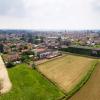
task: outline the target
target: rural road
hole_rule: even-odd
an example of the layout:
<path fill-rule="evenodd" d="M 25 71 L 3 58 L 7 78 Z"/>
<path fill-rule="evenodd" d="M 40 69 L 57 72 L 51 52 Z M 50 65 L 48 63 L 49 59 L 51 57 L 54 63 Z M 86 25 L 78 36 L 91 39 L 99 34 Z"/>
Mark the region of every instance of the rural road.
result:
<path fill-rule="evenodd" d="M 92 75 L 88 82 L 73 96 L 71 96 L 73 97 L 68 100 L 100 100 L 100 62 L 99 62 Z"/>
<path fill-rule="evenodd" d="M 2 89 L 0 91 L 1 94 L 4 93 L 8 92 L 11 88 L 12 86 L 11 82 L 9 78 L 7 70 L 3 61 L 2 57 L 0 55 L 0 79 L 2 82 Z"/>

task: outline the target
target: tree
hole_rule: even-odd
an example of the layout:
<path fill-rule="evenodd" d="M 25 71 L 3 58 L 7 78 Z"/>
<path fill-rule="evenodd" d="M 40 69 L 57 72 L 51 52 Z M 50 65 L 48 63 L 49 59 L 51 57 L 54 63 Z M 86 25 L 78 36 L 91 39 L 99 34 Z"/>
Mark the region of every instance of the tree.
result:
<path fill-rule="evenodd" d="M 28 43 L 33 43 L 33 38 L 32 34 L 28 34 Z"/>
<path fill-rule="evenodd" d="M 28 55 L 22 55 L 21 57 L 21 61 L 27 63 L 30 59 Z"/>
<path fill-rule="evenodd" d="M 33 62 L 32 67 L 34 70 L 36 66 Z"/>
<path fill-rule="evenodd" d="M 25 51 L 27 52 L 23 52 L 22 55 L 34 55 L 34 52 L 32 51 Z"/>
<path fill-rule="evenodd" d="M 41 36 L 40 39 L 41 39 L 41 43 L 42 43 L 44 39 L 45 38 Z"/>
<path fill-rule="evenodd" d="M 22 34 L 22 38 L 21 39 L 22 41 L 26 41 L 26 37 L 28 37 L 24 34 Z"/>
<path fill-rule="evenodd" d="M 6 66 L 8 67 L 6 68 L 9 68 L 14 67 L 14 63 L 12 62 L 8 62 Z"/>
<path fill-rule="evenodd" d="M 28 43 L 33 43 L 33 38 L 31 36 L 28 40 Z"/>
<path fill-rule="evenodd" d="M 4 48 L 3 44 L 0 44 L 0 52 L 3 53 L 4 52 Z"/>

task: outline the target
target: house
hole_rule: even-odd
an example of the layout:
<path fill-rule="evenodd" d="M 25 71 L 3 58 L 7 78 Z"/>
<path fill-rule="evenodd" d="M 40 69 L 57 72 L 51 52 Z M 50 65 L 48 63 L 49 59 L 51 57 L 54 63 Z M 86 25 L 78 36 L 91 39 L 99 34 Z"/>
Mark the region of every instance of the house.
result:
<path fill-rule="evenodd" d="M 18 53 L 13 53 L 9 54 L 5 54 L 3 57 L 4 61 L 7 62 L 13 61 L 17 61 L 21 58 L 20 57 Z"/>
<path fill-rule="evenodd" d="M 55 50 L 43 48 L 38 48 L 40 49 L 35 49 L 35 56 L 39 57 L 39 59 L 50 58 L 54 57 L 59 55 L 61 53 L 57 50 Z"/>
<path fill-rule="evenodd" d="M 61 55 L 62 53 L 57 50 L 52 50 L 50 56 L 49 54 L 46 58 L 50 59 Z"/>
<path fill-rule="evenodd" d="M 41 58 L 41 55 L 39 55 L 46 52 L 46 48 L 35 48 L 37 49 L 33 49 L 34 53 L 35 53 L 35 57 L 37 57 Z"/>

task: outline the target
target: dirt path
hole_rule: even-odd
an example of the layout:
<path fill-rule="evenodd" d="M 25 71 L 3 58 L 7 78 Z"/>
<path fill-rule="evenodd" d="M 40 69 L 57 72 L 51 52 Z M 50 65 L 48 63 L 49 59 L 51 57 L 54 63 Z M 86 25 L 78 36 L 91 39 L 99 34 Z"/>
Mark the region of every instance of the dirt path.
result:
<path fill-rule="evenodd" d="M 1 56 L 0 57 L 0 79 L 2 82 L 2 90 L 1 88 L 0 93 L 4 93 L 8 92 L 11 88 L 12 85 L 9 79 L 8 72 L 7 71 L 4 63 Z"/>
<path fill-rule="evenodd" d="M 93 75 L 91 77 L 87 83 L 80 89 L 82 90 L 80 90 L 70 99 L 68 100 L 100 100 L 100 61 L 99 63 L 94 71 Z"/>

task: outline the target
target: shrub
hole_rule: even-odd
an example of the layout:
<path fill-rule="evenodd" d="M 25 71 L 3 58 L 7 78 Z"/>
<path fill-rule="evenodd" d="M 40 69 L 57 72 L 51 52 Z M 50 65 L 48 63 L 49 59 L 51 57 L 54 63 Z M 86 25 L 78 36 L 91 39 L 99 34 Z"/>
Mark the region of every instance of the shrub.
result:
<path fill-rule="evenodd" d="M 28 55 L 22 55 L 21 57 L 21 61 L 24 62 L 28 62 L 30 58 L 29 57 Z"/>
<path fill-rule="evenodd" d="M 13 62 L 9 62 L 6 64 L 7 68 L 9 68 L 14 67 L 14 63 Z"/>
<path fill-rule="evenodd" d="M 34 70 L 36 66 L 33 62 L 32 67 Z"/>

